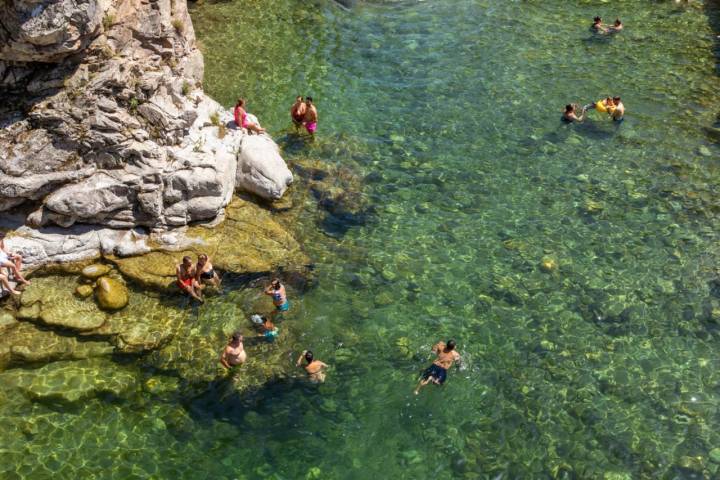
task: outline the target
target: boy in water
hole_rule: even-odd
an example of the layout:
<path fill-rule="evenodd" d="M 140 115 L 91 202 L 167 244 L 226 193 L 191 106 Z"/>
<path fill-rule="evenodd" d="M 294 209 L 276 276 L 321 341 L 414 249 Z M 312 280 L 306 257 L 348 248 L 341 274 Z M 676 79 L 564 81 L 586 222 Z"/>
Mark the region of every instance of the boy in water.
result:
<path fill-rule="evenodd" d="M 414 392 L 416 395 L 419 394 L 421 388 L 431 382 L 441 386 L 445 382 L 447 375 L 447 370 L 452 366 L 455 361 L 461 363 L 461 357 L 455 350 L 456 344 L 454 340 L 448 340 L 447 343 L 441 341 L 434 345 L 432 351 L 438 356 L 433 363 L 423 374 Z"/>
<path fill-rule="evenodd" d="M 312 97 L 307 96 L 305 101 L 305 105 L 306 109 L 303 119 L 303 123 L 308 133 L 313 136 L 317 128 L 318 115 L 316 107 L 314 106 Z"/>
<path fill-rule="evenodd" d="M 623 120 L 624 114 L 625 109 L 620 97 L 617 96 L 612 99 L 613 100 L 614 108 L 610 113 L 611 116 L 614 121 L 619 121 Z"/>
<path fill-rule="evenodd" d="M 307 107 L 303 101 L 303 96 L 297 96 L 295 103 L 291 106 L 290 112 L 291 118 L 296 130 L 303 124 L 303 122 Z"/>
<path fill-rule="evenodd" d="M 623 24 L 619 18 L 617 19 L 616 19 L 613 25 L 609 29 L 609 33 L 616 33 L 620 32 L 623 28 Z"/>
<path fill-rule="evenodd" d="M 576 111 L 577 113 L 577 106 L 574 104 L 569 104 L 565 106 L 565 112 L 563 113 L 562 120 L 568 123 L 577 122 L 583 122 L 586 111 L 586 108 L 584 107 L 581 112 L 580 116 L 577 116 Z"/>

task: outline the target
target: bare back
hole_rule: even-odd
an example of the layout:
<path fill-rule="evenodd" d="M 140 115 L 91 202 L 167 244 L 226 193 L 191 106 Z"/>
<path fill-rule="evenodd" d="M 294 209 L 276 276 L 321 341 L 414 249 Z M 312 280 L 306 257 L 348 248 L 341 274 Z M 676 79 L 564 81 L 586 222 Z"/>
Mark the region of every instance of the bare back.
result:
<path fill-rule="evenodd" d="M 460 360 L 460 355 L 454 350 L 447 350 L 446 344 L 444 342 L 440 342 L 434 346 L 433 349 L 437 355 L 436 359 L 433 363 L 438 366 L 443 368 L 447 370 L 452 366 L 454 362 Z"/>
<path fill-rule="evenodd" d="M 308 106 L 305 112 L 304 119 L 305 122 L 316 122 L 318 117 L 316 107 L 313 105 L 309 105 L 311 106 Z"/>

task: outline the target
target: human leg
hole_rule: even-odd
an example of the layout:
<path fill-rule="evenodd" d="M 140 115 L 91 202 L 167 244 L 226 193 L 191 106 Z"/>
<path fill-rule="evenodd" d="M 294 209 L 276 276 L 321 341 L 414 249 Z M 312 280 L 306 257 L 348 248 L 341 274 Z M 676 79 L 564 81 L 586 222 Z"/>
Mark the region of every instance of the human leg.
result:
<path fill-rule="evenodd" d="M 22 292 L 16 291 L 18 290 L 13 289 L 9 282 L 7 275 L 4 274 L 0 274 L 0 284 L 2 284 L 3 288 L 7 290 L 11 293 L 17 295 L 18 295 Z"/>
<path fill-rule="evenodd" d="M 0 267 L 3 267 L 8 269 L 16 280 L 24 284 L 30 284 L 30 282 L 22 276 L 18 267 L 16 263 L 9 260 L 4 262 L 0 263 Z"/>

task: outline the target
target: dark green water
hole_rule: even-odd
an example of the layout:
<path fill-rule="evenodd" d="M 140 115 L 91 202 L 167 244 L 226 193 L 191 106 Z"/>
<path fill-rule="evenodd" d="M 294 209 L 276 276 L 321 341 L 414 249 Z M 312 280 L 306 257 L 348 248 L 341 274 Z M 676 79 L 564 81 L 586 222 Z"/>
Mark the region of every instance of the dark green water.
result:
<path fill-rule="evenodd" d="M 715 478 L 718 469 L 708 453 L 719 446 L 720 324 L 718 150 L 706 128 L 714 125 L 720 99 L 712 24 L 720 13 L 711 3 L 680 7 L 671 2 L 512 1 L 484 0 L 359 2 L 350 12 L 323 1 L 235 1 L 197 5 L 191 13 L 206 57 L 206 91 L 229 106 L 239 94 L 249 98 L 250 108 L 285 146 L 289 162 L 308 157 L 352 168 L 366 177 L 364 195 L 371 208 L 360 224 L 348 224 L 347 218 L 301 218 L 301 235 L 317 264 L 318 288 L 297 299 L 291 328 L 302 333 L 302 345 L 277 346 L 289 360 L 305 345 L 333 367 L 320 388 L 292 382 L 269 386 L 251 399 L 221 397 L 212 392 L 181 404 L 171 395 L 93 399 L 71 411 L 30 403 L 10 393 L 0 395 L 0 427 L 7 435 L 0 445 L 3 475 L 8 478 L 265 478 L 280 479 L 491 478 Z M 451 371 L 447 385 L 412 395 L 418 372 L 428 364 L 431 343 L 451 337 L 457 339 L 466 367 Z M 586 103 L 611 94 L 623 96 L 628 118 L 619 126 L 594 113 L 587 124 L 567 126 L 559 121 L 562 104 Z M 305 145 L 287 134 L 288 109 L 296 93 L 314 95 L 321 117 L 317 142 Z M 209 335 L 234 312 L 239 298 L 231 294 L 210 303 L 195 327 Z M 587 28 L 593 15 L 621 16 L 628 29 L 614 38 L 593 38 Z M 543 259 L 559 265 L 552 273 L 541 270 Z"/>

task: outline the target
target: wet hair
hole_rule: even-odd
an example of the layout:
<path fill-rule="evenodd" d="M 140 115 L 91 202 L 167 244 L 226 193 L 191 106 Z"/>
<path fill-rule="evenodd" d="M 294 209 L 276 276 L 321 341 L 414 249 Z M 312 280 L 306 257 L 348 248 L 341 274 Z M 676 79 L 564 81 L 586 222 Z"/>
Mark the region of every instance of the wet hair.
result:
<path fill-rule="evenodd" d="M 314 99 L 310 96 L 308 96 L 304 99 L 306 99 L 306 101 L 312 102 L 313 100 Z"/>
<path fill-rule="evenodd" d="M 296 95 L 296 100 L 299 99 L 300 99 L 301 102 L 303 100 L 303 96 L 302 95 L 298 95 L 297 97 Z"/>
<path fill-rule="evenodd" d="M 601 22 L 601 17 L 599 16 L 595 16 L 593 20 L 596 23 Z"/>
<path fill-rule="evenodd" d="M 622 23 L 620 19 L 618 17 L 615 21 L 615 25 L 621 25 Z"/>
<path fill-rule="evenodd" d="M 182 263 L 192 262 L 192 260 L 190 256 L 184 256 L 182 260 L 184 262 Z"/>
<path fill-rule="evenodd" d="M 568 113 L 574 110 L 574 105 L 570 104 L 567 104 L 565 107 L 565 112 Z"/>
<path fill-rule="evenodd" d="M 236 106 L 239 106 L 244 105 L 245 101 L 245 99 L 243 98 L 238 98 L 237 101 Z"/>
<path fill-rule="evenodd" d="M 305 354 L 305 360 L 309 363 L 307 364 L 312 363 L 312 362 L 314 358 L 313 352 L 308 350 Z"/>
<path fill-rule="evenodd" d="M 618 96 L 614 97 L 613 96 L 613 100 L 616 104 L 618 104 L 616 103 L 621 101 L 621 98 Z"/>
<path fill-rule="evenodd" d="M 203 260 L 207 261 L 208 257 L 207 255 L 203 253 L 203 254 L 198 255 L 198 260 Z"/>
<path fill-rule="evenodd" d="M 243 338 L 243 336 L 240 331 L 235 331 L 232 335 L 232 337 L 231 337 L 233 341 L 237 341 L 240 340 L 240 342 Z"/>
<path fill-rule="evenodd" d="M 279 290 L 281 288 L 281 284 L 280 280 L 276 278 L 272 280 L 271 285 L 275 290 Z"/>
<path fill-rule="evenodd" d="M 446 342 L 446 349 L 449 350 L 449 351 L 454 349 L 456 345 L 455 341 L 451 339 Z"/>

